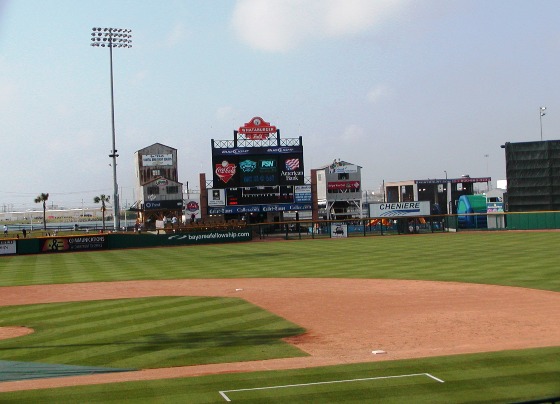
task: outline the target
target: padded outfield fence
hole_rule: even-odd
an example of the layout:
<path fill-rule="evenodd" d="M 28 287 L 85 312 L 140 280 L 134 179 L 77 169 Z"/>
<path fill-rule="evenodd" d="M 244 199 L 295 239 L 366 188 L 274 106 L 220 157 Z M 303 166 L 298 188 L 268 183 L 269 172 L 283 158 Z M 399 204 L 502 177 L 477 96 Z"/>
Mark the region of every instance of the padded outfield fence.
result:
<path fill-rule="evenodd" d="M 545 230 L 560 229 L 560 211 L 546 212 L 469 214 L 457 215 L 433 215 L 421 217 L 391 218 L 367 218 L 347 220 L 322 220 L 314 221 L 306 220 L 250 224 L 236 220 L 234 226 L 206 224 L 201 223 L 196 226 L 169 228 L 152 232 L 136 233 L 132 231 L 112 233 L 85 234 L 78 229 L 65 232 L 59 235 L 24 238 L 17 237 L 0 239 L 0 255 L 48 253 L 57 252 L 156 247 L 233 242 L 245 242 L 254 240 L 281 239 L 289 240 L 302 239 L 359 237 L 391 235 L 473 231 L 536 230 Z M 474 216 L 478 219 L 469 221 L 475 226 L 465 226 L 464 217 Z M 485 227 L 477 227 L 479 223 L 485 223 Z M 479 216 L 484 216 L 484 220 L 478 220 Z"/>

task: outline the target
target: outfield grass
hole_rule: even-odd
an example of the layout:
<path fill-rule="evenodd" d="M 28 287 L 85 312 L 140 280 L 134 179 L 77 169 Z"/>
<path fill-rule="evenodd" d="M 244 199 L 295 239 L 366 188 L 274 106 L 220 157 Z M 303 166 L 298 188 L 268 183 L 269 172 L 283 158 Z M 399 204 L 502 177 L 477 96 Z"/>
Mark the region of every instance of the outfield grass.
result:
<path fill-rule="evenodd" d="M 560 259 L 560 232 L 486 232 L 482 233 L 469 233 L 329 239 L 210 245 L 96 252 L 70 253 L 4 257 L 0 258 L 0 286 L 149 279 L 232 278 L 261 277 L 364 278 L 405 279 L 452 281 L 508 285 L 560 291 L 559 263 Z"/>
<path fill-rule="evenodd" d="M 398 236 L 232 244 L 169 248 L 6 257 L 0 258 L 0 286 L 147 279 L 274 277 L 389 278 L 469 282 L 517 286 L 560 291 L 560 232 L 486 232 L 411 236 Z M 560 395 L 560 347 L 375 363 L 287 371 L 218 375 L 194 378 L 115 384 L 0 394 L 0 402 L 33 402 L 50 400 L 56 402 L 167 402 L 212 403 L 226 402 L 218 391 L 248 389 L 252 390 L 231 393 L 232 402 L 439 402 L 506 402 Z M 81 318 L 80 313 L 92 312 L 90 320 L 108 321 L 103 305 L 122 304 L 117 301 L 10 307 L 14 316 L 19 312 L 40 319 L 48 316 L 40 306 L 59 307 L 74 313 L 66 323 L 73 331 L 85 327 L 77 323 L 72 329 L 72 322 Z M 253 390 L 262 387 L 414 374 L 429 373 L 445 381 L 441 383 L 421 377 L 312 385 L 306 387 Z M 268 343 L 275 344 L 273 336 L 297 331 L 292 325 L 273 318 L 273 326 L 264 326 L 266 336 L 260 335 Z M 70 343 L 60 336 L 50 340 L 53 358 L 73 358 L 76 354 L 59 345 Z M 247 321 L 241 317 L 246 312 L 261 318 L 266 315 L 249 306 L 225 316 L 239 326 Z M 213 298 L 168 298 L 180 305 L 199 304 L 212 306 Z M 219 327 L 204 335 L 213 349 L 223 341 L 223 333 Z M 171 300 L 159 299 L 130 299 L 131 304 L 164 306 Z M 242 359 L 243 351 L 251 346 L 238 346 L 235 354 Z M 32 360 L 32 354 L 21 351 L 20 360 Z M 162 318 L 164 328 L 173 326 L 173 322 Z M 108 364 L 109 359 L 90 364 Z M 230 333 L 231 341 L 241 340 Z M 127 334 L 125 322 L 120 332 Z M 116 359 L 111 365 L 123 366 Z M 80 336 L 72 344 L 79 345 Z M 143 342 L 144 335 L 136 335 Z M 244 304 L 236 301 L 230 305 Z"/>

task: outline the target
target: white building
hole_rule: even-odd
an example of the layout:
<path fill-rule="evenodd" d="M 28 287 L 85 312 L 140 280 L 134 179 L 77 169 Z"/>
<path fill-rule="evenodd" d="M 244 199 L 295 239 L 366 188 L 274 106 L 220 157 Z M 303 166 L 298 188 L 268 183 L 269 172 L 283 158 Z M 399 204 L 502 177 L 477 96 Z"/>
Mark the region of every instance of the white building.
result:
<path fill-rule="evenodd" d="M 319 210 L 328 219 L 345 219 L 361 217 L 362 213 L 361 166 L 337 159 L 332 163 L 316 169 L 317 181 L 317 198 Z"/>

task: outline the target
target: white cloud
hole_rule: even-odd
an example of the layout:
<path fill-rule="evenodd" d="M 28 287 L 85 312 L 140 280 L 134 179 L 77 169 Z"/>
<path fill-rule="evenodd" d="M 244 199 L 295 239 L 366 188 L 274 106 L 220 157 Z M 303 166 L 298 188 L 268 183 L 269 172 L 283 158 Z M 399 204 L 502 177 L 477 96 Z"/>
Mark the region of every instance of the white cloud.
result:
<path fill-rule="evenodd" d="M 237 0 L 232 19 L 232 25 L 239 38 L 254 48 L 272 52 L 283 52 L 293 49 L 306 42 L 326 38 L 339 37 L 355 35 L 375 29 L 401 9 L 406 0 L 304 0 Z"/>
<path fill-rule="evenodd" d="M 366 134 L 364 129 L 357 125 L 353 124 L 348 126 L 344 129 L 344 131 L 340 141 L 345 142 L 357 142 L 365 139 L 366 138 Z"/>
<path fill-rule="evenodd" d="M 218 108 L 215 114 L 216 118 L 221 121 L 225 121 L 230 120 L 234 118 L 236 114 L 236 112 L 232 106 L 224 106 Z"/>
<path fill-rule="evenodd" d="M 367 93 L 366 97 L 368 101 L 372 103 L 376 103 L 392 95 L 392 90 L 388 87 L 385 85 L 380 85 L 378 86 L 373 88 Z"/>
<path fill-rule="evenodd" d="M 186 26 L 182 23 L 176 23 L 168 34 L 165 40 L 165 44 L 169 47 L 173 47 L 181 42 L 187 35 L 185 27 Z"/>
<path fill-rule="evenodd" d="M 9 106 L 13 106 L 14 101 L 17 97 L 17 87 L 15 83 L 6 81 L 2 81 L 0 84 L 0 107 L 3 111 L 7 111 Z"/>

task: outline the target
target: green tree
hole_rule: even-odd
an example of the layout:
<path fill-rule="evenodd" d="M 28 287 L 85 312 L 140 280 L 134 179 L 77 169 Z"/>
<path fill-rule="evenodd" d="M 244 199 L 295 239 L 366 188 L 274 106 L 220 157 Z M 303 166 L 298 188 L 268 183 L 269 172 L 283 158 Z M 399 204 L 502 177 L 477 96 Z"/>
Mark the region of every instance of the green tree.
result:
<path fill-rule="evenodd" d="M 95 196 L 94 199 L 94 203 L 101 203 L 102 219 L 102 228 L 105 229 L 105 219 L 106 203 L 108 203 L 110 199 L 110 196 L 107 196 L 103 194 L 99 195 L 101 196 Z"/>
<path fill-rule="evenodd" d="M 46 230 L 46 203 L 49 197 L 49 194 L 47 193 L 42 193 L 34 199 L 35 204 L 36 203 L 41 203 L 42 201 L 43 207 L 43 224 L 45 232 Z"/>

